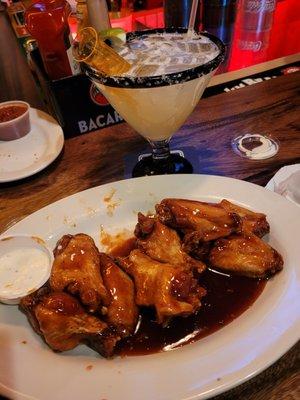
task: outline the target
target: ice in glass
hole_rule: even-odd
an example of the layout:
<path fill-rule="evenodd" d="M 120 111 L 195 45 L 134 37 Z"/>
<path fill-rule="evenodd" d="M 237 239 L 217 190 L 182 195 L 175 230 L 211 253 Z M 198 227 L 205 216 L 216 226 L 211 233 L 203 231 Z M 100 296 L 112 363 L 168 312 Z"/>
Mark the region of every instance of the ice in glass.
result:
<path fill-rule="evenodd" d="M 103 74 L 91 66 L 85 64 L 84 69 L 96 85 L 122 117 L 140 134 L 147 139 L 152 147 L 152 157 L 142 159 L 133 171 L 133 176 L 158 174 L 163 173 L 175 173 L 192 172 L 192 168 L 188 161 L 176 154 L 170 154 L 169 147 L 169 141 L 172 135 L 180 128 L 197 104 L 212 75 L 224 57 L 224 46 L 220 40 L 209 34 L 201 34 L 193 33 L 189 36 L 183 28 L 162 30 L 144 31 L 129 34 L 126 46 L 118 48 L 118 54 L 132 66 L 120 76 L 114 76 Z"/>

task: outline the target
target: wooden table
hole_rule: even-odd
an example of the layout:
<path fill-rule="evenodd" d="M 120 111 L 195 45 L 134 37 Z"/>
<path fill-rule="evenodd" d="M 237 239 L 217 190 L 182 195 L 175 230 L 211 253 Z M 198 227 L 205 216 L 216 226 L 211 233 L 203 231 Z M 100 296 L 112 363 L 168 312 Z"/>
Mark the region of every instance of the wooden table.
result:
<path fill-rule="evenodd" d="M 264 185 L 277 170 L 284 165 L 300 162 L 300 141 L 299 120 L 300 100 L 299 102 L 300 72 L 282 77 L 229 93 L 222 94 L 201 100 L 193 113 L 173 139 L 170 146 L 192 154 L 195 173 L 223 175 L 237 178 Z M 127 159 L 148 150 L 144 139 L 133 131 L 126 123 L 114 126 L 66 140 L 63 152 L 54 163 L 39 173 L 24 180 L 1 185 L 0 230 L 4 229 L 30 213 L 52 202 L 82 190 L 109 182 L 124 179 L 125 168 Z M 267 160 L 255 161 L 241 158 L 231 150 L 231 139 L 239 134 L 249 132 L 268 133 L 280 140 L 280 149 L 277 155 Z"/>
<path fill-rule="evenodd" d="M 182 149 L 193 156 L 195 172 L 228 176 L 237 178 L 264 185 L 279 168 L 285 165 L 300 162 L 300 72 L 288 75 L 236 91 L 201 100 L 195 111 L 172 140 L 172 148 Z M 0 185 L 0 232 L 36 210 L 57 200 L 82 190 L 113 181 L 124 179 L 128 154 L 133 156 L 145 151 L 145 141 L 125 123 L 67 140 L 61 154 L 55 162 L 39 173 L 24 180 Z M 300 398 L 299 344 L 294 347 L 278 361 L 262 373 L 244 384 L 224 394 L 213 398 L 217 400 L 295 400 Z M 240 158 L 231 150 L 230 140 L 239 133 L 268 133 L 280 140 L 280 149 L 278 154 L 270 159 L 262 161 L 253 161 Z M 20 76 L 23 70 L 17 73 L 13 87 L 17 94 L 17 87 L 21 88 L 21 98 L 37 106 L 40 100 L 32 91 L 26 92 L 26 85 L 20 85 Z M 6 88 L 11 88 L 9 83 Z"/>
<path fill-rule="evenodd" d="M 201 155 L 197 171 L 234 177 L 264 185 L 273 174 L 283 165 L 300 162 L 300 128 L 299 124 L 300 108 L 299 100 L 300 72 L 289 76 L 282 77 L 234 92 L 219 95 L 201 101 L 192 115 L 174 138 L 173 147 L 184 148 L 192 147 Z M 145 142 L 126 123 L 67 140 L 63 152 L 55 162 L 43 171 L 32 177 L 17 182 L 0 185 L 0 232 L 25 216 L 52 202 L 82 190 L 124 178 L 124 158 L 131 152 L 139 152 L 144 150 Z M 224 395 L 217 397 L 218 400 L 237 399 L 246 400 L 259 399 L 285 400 L 296 399 L 300 397 L 299 350 L 298 344 L 276 363 L 257 377 Z M 243 159 L 233 153 L 230 146 L 230 138 L 241 132 L 266 132 L 272 134 L 280 140 L 280 151 L 275 157 L 264 161 L 251 161 Z"/>

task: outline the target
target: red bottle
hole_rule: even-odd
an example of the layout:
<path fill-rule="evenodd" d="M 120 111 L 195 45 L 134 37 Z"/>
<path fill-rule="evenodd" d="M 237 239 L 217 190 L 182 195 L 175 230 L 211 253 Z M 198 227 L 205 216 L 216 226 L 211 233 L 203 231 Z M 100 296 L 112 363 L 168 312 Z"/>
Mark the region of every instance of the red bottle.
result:
<path fill-rule="evenodd" d="M 59 79 L 77 73 L 76 66 L 73 62 L 70 40 L 70 33 L 68 23 L 68 17 L 71 11 L 69 3 L 64 0 L 38 0 L 29 7 L 26 11 L 25 17 L 27 29 L 33 38 L 36 39 L 45 67 L 50 79 Z"/>

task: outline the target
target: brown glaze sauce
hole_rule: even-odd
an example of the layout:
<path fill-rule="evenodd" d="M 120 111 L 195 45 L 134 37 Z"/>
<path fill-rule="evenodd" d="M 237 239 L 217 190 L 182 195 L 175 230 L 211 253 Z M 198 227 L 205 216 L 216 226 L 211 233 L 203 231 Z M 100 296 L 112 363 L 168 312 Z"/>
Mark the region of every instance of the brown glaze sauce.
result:
<path fill-rule="evenodd" d="M 134 335 L 122 341 L 117 352 L 121 355 L 143 355 L 176 348 L 188 343 L 194 342 L 220 329 L 235 319 L 250 307 L 262 292 L 266 284 L 266 280 L 253 279 L 244 277 L 230 276 L 208 269 L 200 276 L 200 284 L 207 290 L 207 294 L 202 300 L 202 306 L 199 311 L 195 314 L 185 318 L 174 318 L 167 327 L 163 327 L 155 322 L 155 314 L 152 309 L 142 309 L 138 327 Z M 115 257 L 123 257 L 129 254 L 134 247 L 136 242 L 135 238 L 130 238 L 111 249 L 110 254 Z"/>

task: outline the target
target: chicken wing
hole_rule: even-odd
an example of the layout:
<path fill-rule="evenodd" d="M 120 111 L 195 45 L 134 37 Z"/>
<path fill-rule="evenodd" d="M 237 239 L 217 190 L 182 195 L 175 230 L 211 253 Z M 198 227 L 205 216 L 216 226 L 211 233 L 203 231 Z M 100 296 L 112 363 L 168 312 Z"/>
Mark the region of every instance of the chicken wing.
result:
<path fill-rule="evenodd" d="M 156 205 L 156 210 L 159 219 L 162 223 L 179 230 L 186 234 L 192 234 L 193 239 L 197 238 L 198 243 L 201 241 L 206 242 L 230 235 L 232 233 L 236 232 L 240 226 L 240 217 L 235 213 L 228 212 L 218 204 L 207 203 L 198 201 L 179 199 L 173 199 L 172 198 L 162 200 L 160 204 Z"/>
<path fill-rule="evenodd" d="M 86 343 L 106 358 L 112 355 L 116 344 L 120 337 L 112 332 L 108 328 L 107 324 L 94 316 L 87 314 L 80 304 L 75 298 L 68 294 L 63 292 L 51 292 L 44 288 L 23 298 L 20 303 L 20 309 L 25 313 L 36 332 L 42 336 L 47 344 L 55 351 L 66 351 L 75 348 L 78 344 L 82 342 Z"/>
<path fill-rule="evenodd" d="M 100 271 L 100 266 L 99 253 L 92 238 L 84 234 L 78 234 L 74 235 L 66 235 L 58 242 L 54 253 L 55 257 L 50 278 L 50 285 L 53 291 L 67 291 L 72 294 L 76 295 L 78 294 L 83 304 L 87 306 L 90 312 L 95 312 L 102 304 L 106 304 L 108 300 L 108 294 L 104 286 Z"/>
<path fill-rule="evenodd" d="M 197 201 L 178 199 L 163 199 L 160 204 L 156 205 L 156 209 L 159 219 L 162 223 L 179 230 L 184 233 L 182 250 L 199 260 L 205 261 L 210 249 L 212 240 L 227 236 L 234 232 L 237 232 L 240 228 L 240 218 L 237 214 L 228 212 L 218 204 L 207 203 Z"/>
<path fill-rule="evenodd" d="M 274 249 L 257 236 L 251 233 L 244 233 L 240 234 L 234 234 L 228 237 L 217 240 L 210 252 L 209 257 L 209 262 L 212 267 L 240 275 L 256 278 L 265 278 L 279 271 L 283 268 L 283 260 L 280 254 Z"/>
<path fill-rule="evenodd" d="M 266 215 L 262 213 L 254 212 L 245 208 L 232 203 L 224 199 L 220 202 L 220 206 L 224 208 L 227 212 L 231 213 L 235 213 L 240 216 L 241 220 L 241 230 L 244 232 L 251 232 L 257 236 L 262 237 L 270 231 L 270 227 L 268 221 L 267 223 Z"/>
<path fill-rule="evenodd" d="M 122 337 L 126 337 L 134 332 L 138 318 L 138 308 L 135 303 L 135 290 L 133 282 L 129 276 L 115 263 L 111 257 L 103 253 L 100 253 L 100 263 L 102 276 L 103 278 L 104 284 L 110 295 L 110 299 L 107 307 L 107 311 L 105 315 L 105 319 L 109 325 L 112 325 Z"/>
<path fill-rule="evenodd" d="M 137 249 L 132 251 L 126 259 L 119 260 L 121 265 L 134 279 L 136 290 L 136 295 L 135 300 L 137 305 L 142 306 L 154 306 L 157 314 L 157 322 L 165 325 L 170 318 L 177 316 L 186 316 L 196 311 L 201 305 L 200 299 L 205 295 L 206 291 L 199 286 L 191 271 L 186 271 L 167 263 L 162 263 L 154 260 L 145 254 L 141 250 Z"/>
<path fill-rule="evenodd" d="M 195 270 L 199 273 L 201 273 L 206 269 L 206 265 L 202 262 L 196 260 L 191 257 L 183 250 L 180 238 L 176 231 L 163 224 L 156 218 L 145 216 L 140 212 L 138 215 L 138 223 L 135 230 L 135 234 L 138 238 L 137 245 L 143 252 L 153 259 L 160 262 L 173 264 L 172 266 L 187 270 Z"/>

